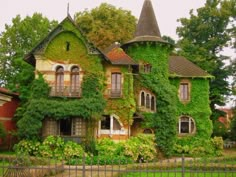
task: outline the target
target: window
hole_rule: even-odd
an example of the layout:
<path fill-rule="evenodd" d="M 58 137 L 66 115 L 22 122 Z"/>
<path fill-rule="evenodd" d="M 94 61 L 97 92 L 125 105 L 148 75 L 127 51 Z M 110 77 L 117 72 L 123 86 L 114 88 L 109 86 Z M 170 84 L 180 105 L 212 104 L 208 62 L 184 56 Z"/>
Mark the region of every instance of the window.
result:
<path fill-rule="evenodd" d="M 64 136 L 74 136 L 85 137 L 86 133 L 86 121 L 82 118 L 69 118 L 67 119 L 62 119 L 58 121 L 59 128 L 58 126 L 59 135 Z"/>
<path fill-rule="evenodd" d="M 59 123 L 60 125 L 60 135 L 68 135 L 66 136 L 71 135 L 71 129 L 72 131 L 71 127 L 72 123 L 71 119 L 62 119 L 62 121 L 61 119 Z"/>
<path fill-rule="evenodd" d="M 110 91 L 111 95 L 109 96 L 114 97 L 120 97 L 121 95 L 121 74 L 119 73 L 112 73 L 111 82 L 111 93 Z"/>
<path fill-rule="evenodd" d="M 123 125 L 118 120 L 118 116 L 112 115 L 104 115 L 101 120 L 100 122 L 100 126 L 98 135 L 103 134 L 110 135 L 110 136 L 114 134 L 123 134 L 126 132 L 123 129 Z"/>
<path fill-rule="evenodd" d="M 154 112 L 156 109 L 156 100 L 154 95 L 150 93 L 146 93 L 145 91 L 141 91 L 140 94 L 140 101 L 139 105 L 141 106 L 140 108 L 144 110 L 142 111 L 147 111 L 149 110 Z"/>
<path fill-rule="evenodd" d="M 148 93 L 146 96 L 146 108 L 150 108 L 150 95 Z"/>
<path fill-rule="evenodd" d="M 180 100 L 183 101 L 189 101 L 190 97 L 189 96 L 189 83 L 180 83 L 180 93 L 179 97 L 180 95 Z"/>
<path fill-rule="evenodd" d="M 64 87 L 64 70 L 62 66 L 58 66 L 56 70 L 56 92 L 59 93 L 63 93 Z"/>
<path fill-rule="evenodd" d="M 75 67 L 72 67 L 71 72 L 71 93 L 73 97 L 73 95 L 76 96 L 79 94 L 80 85 L 79 84 L 79 68 L 77 66 L 73 66 Z"/>
<path fill-rule="evenodd" d="M 154 111 L 155 111 L 155 97 L 153 95 L 151 98 L 151 110 Z"/>
<path fill-rule="evenodd" d="M 69 51 L 70 49 L 70 42 L 66 41 L 66 51 Z"/>
<path fill-rule="evenodd" d="M 178 124 L 179 134 L 193 134 L 195 131 L 195 124 L 194 120 L 190 117 L 186 116 L 181 116 L 179 120 L 179 126 Z"/>
<path fill-rule="evenodd" d="M 150 64 L 144 64 L 143 68 L 145 73 L 150 73 L 152 69 L 152 65 Z"/>
<path fill-rule="evenodd" d="M 141 106 L 145 106 L 145 93 L 143 92 L 141 92 Z"/>

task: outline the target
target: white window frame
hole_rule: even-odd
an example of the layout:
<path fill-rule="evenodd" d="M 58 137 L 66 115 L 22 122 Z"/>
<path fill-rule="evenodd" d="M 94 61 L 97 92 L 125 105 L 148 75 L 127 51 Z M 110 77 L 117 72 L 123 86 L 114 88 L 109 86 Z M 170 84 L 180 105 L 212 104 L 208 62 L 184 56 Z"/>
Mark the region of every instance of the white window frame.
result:
<path fill-rule="evenodd" d="M 178 127 L 178 131 L 180 135 L 190 135 L 195 133 L 196 131 L 196 124 L 193 118 L 188 116 L 183 116 L 185 115 L 179 117 Z M 183 122 L 182 119 L 183 118 L 188 118 L 188 129 L 189 127 L 188 133 L 182 133 L 181 130 L 181 123 Z M 194 126 L 193 127 L 193 131 L 192 128 L 191 124 L 192 126 L 192 122 Z"/>
<path fill-rule="evenodd" d="M 110 127 L 109 131 L 108 129 L 102 129 L 101 126 L 101 120 L 99 121 L 98 126 L 99 126 L 98 129 L 98 136 L 99 138 L 101 134 L 108 135 L 111 137 L 113 136 L 111 135 L 123 135 L 127 134 L 127 131 L 125 130 L 123 125 L 121 121 L 120 121 L 118 116 L 114 114 L 113 114 L 109 116 L 110 118 Z M 115 118 L 120 125 L 121 129 L 119 130 L 113 130 L 113 122 Z"/>

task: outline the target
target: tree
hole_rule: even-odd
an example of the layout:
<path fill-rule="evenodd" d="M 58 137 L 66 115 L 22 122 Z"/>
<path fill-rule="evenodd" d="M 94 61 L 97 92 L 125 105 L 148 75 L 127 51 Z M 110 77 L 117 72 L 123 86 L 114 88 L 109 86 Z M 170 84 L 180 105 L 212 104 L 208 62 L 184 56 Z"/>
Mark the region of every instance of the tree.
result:
<path fill-rule="evenodd" d="M 207 0 L 204 7 L 199 8 L 195 14 L 193 10 L 190 11 L 190 18 L 181 18 L 180 21 L 182 26 L 177 28 L 177 32 L 180 38 L 178 42 L 180 49 L 179 53 L 189 59 L 215 77 L 210 83 L 210 92 L 211 108 L 213 113 L 212 118 L 214 120 L 218 118 L 216 113 L 217 111 L 215 105 L 223 106 L 225 101 L 225 96 L 230 94 L 229 85 L 226 79 L 230 73 L 228 69 L 225 65 L 225 61 L 230 58 L 221 54 L 223 48 L 227 46 L 231 40 L 231 35 L 233 35 L 233 23 L 236 23 L 233 19 L 235 6 L 235 0 Z"/>
<path fill-rule="evenodd" d="M 100 6 L 95 8 L 90 11 L 86 10 L 82 12 L 77 13 L 76 16 L 76 22 L 82 30 L 84 34 L 88 37 L 89 40 L 95 44 L 95 46 L 101 49 L 104 49 L 112 44 L 112 43 L 117 42 L 123 43 L 124 42 L 130 40 L 133 36 L 135 30 L 136 24 L 136 20 L 134 16 L 133 15 L 132 16 L 130 11 L 124 10 L 121 8 L 118 9 L 115 7 L 106 3 L 102 3 Z"/>
<path fill-rule="evenodd" d="M 0 34 L 0 86 L 10 87 L 10 85 L 16 86 L 18 80 L 19 82 L 19 77 L 16 77 L 22 70 L 28 68 L 28 71 L 32 69 L 26 63 L 22 63 L 23 58 L 25 54 L 31 51 L 35 45 L 47 35 L 49 31 L 50 31 L 57 25 L 57 21 L 50 21 L 45 17 L 38 13 L 34 13 L 32 17 L 28 16 L 22 20 L 19 14 L 12 20 L 12 25 L 5 25 L 5 31 Z M 31 77 L 28 78 L 31 79 Z"/>

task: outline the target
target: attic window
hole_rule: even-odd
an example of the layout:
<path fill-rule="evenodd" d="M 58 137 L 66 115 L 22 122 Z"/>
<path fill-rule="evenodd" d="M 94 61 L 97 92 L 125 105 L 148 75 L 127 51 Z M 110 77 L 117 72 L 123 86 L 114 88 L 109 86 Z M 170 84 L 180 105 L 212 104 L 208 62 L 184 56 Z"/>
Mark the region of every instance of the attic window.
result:
<path fill-rule="evenodd" d="M 69 51 L 70 49 L 70 42 L 66 41 L 66 51 Z"/>
<path fill-rule="evenodd" d="M 146 73 L 150 73 L 152 69 L 152 65 L 150 64 L 144 64 L 143 69 L 144 72 Z"/>

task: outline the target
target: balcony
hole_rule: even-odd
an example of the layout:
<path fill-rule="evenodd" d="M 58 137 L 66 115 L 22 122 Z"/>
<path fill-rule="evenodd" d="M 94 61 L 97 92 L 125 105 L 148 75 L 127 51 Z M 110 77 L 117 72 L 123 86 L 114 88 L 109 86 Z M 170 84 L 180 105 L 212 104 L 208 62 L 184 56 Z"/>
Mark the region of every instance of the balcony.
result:
<path fill-rule="evenodd" d="M 69 86 L 59 87 L 52 86 L 52 88 L 51 86 L 50 96 L 55 97 L 70 97 L 72 98 L 81 97 L 81 88 L 74 88 L 73 86 L 73 88 Z"/>
<path fill-rule="evenodd" d="M 121 98 L 122 96 L 122 89 L 108 89 L 108 96 L 111 98 Z"/>

